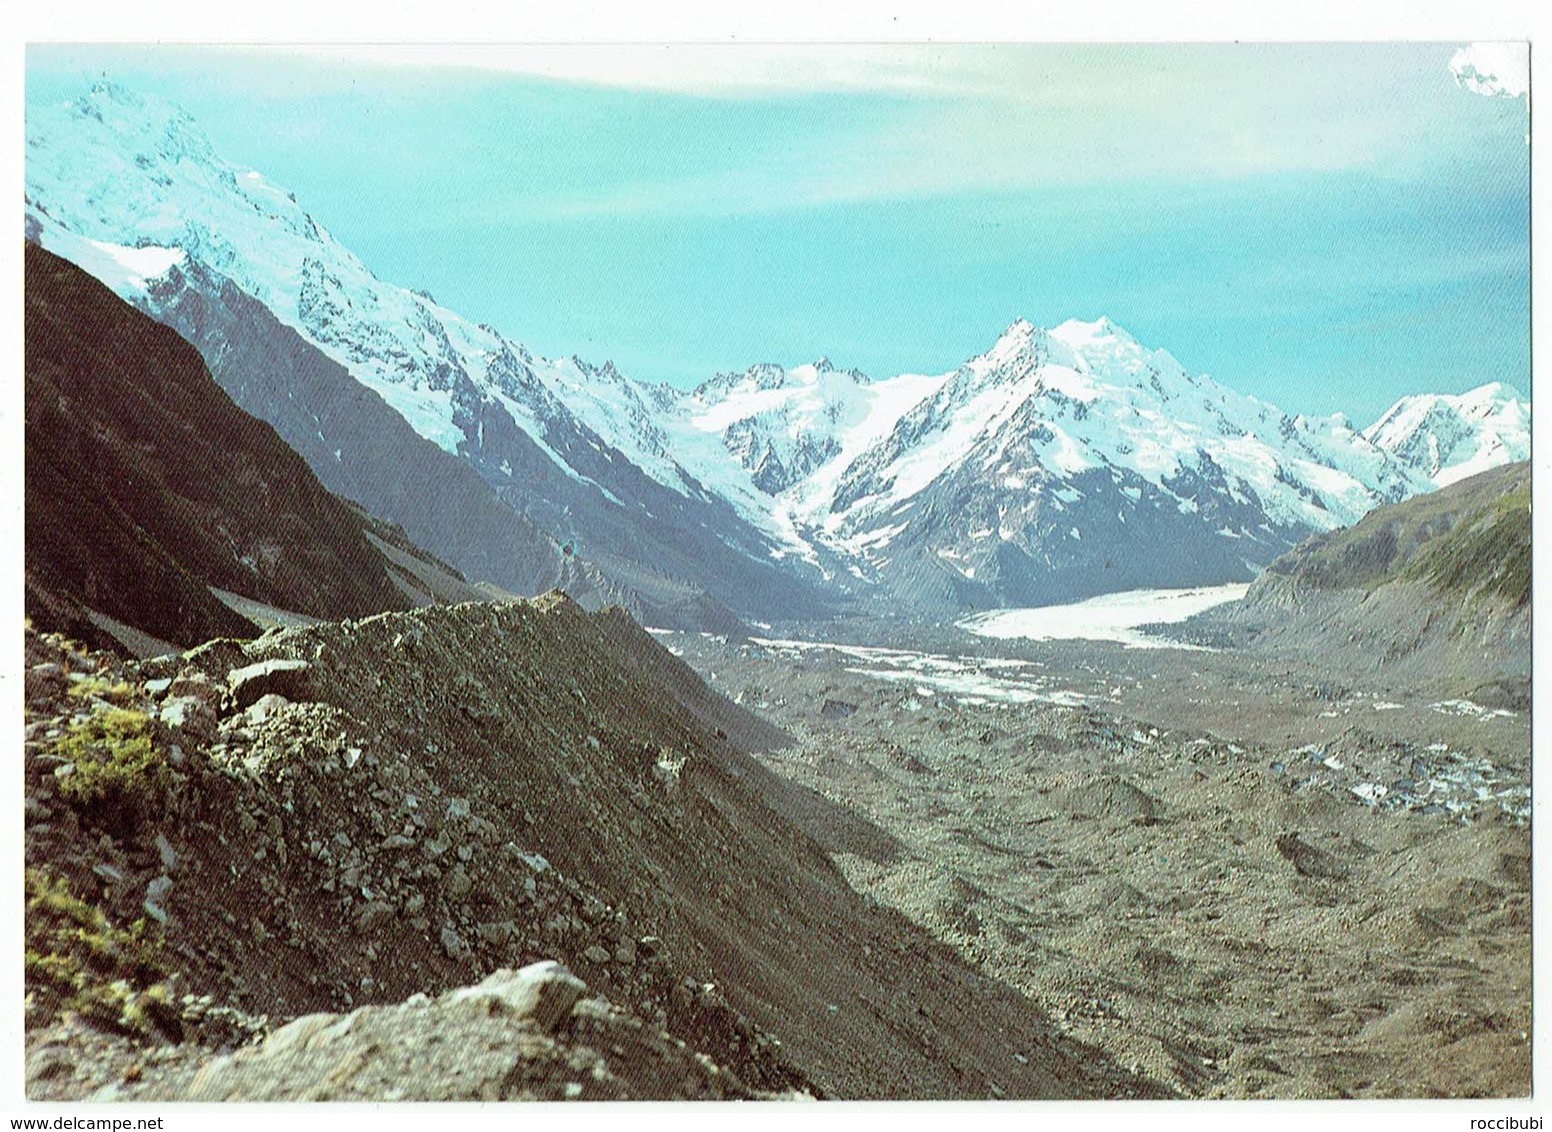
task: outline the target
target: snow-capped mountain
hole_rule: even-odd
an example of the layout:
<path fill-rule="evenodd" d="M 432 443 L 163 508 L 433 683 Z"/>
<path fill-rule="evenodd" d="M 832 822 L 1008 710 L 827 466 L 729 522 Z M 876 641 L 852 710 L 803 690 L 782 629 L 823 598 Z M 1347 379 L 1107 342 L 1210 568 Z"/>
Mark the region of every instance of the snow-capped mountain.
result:
<path fill-rule="evenodd" d="M 284 191 L 256 172 L 223 162 L 189 116 L 165 101 L 101 82 L 82 98 L 29 113 L 25 198 L 30 236 L 102 278 L 120 294 L 192 339 L 223 386 L 243 379 L 232 367 L 232 293 L 249 299 L 383 402 L 420 436 L 477 473 L 505 506 L 550 532 L 556 545 L 573 548 L 640 588 L 661 585 L 678 600 L 686 579 L 758 615 L 766 604 L 816 613 L 819 598 L 769 554 L 776 536 L 755 526 L 678 465 L 641 415 L 650 411 L 650 392 L 603 367 L 535 358 L 522 346 L 441 306 L 427 295 L 381 281 Z M 331 394 L 309 410 L 274 400 L 252 410 L 270 419 L 331 487 L 342 477 L 358 487 L 360 500 L 463 568 L 502 568 L 498 561 L 470 562 L 453 522 L 427 534 L 404 509 L 425 504 L 428 486 L 397 482 L 375 494 L 371 475 L 350 472 L 363 465 L 379 471 L 384 455 L 370 441 L 352 446 L 316 427 L 325 407 L 338 419 L 339 399 Z M 371 433 L 351 418 L 334 423 L 345 434 Z M 568 399 L 585 409 L 596 428 L 567 407 Z M 522 584 L 523 578 L 497 576 L 502 584 Z M 623 453 L 610 438 L 630 444 Z"/>
<path fill-rule="evenodd" d="M 1403 397 L 1364 432 L 1365 438 L 1392 453 L 1409 466 L 1421 470 L 1437 486 L 1442 487 L 1485 470 L 1529 457 L 1530 431 L 1530 408 L 1513 387 L 1496 381 L 1457 396 L 1432 394 Z"/>
<path fill-rule="evenodd" d="M 684 595 L 697 586 L 749 617 L 805 616 L 877 597 L 923 613 L 1050 600 L 1136 586 L 1242 580 L 1307 533 L 1349 523 L 1372 507 L 1433 488 L 1453 473 L 1514 459 L 1528 447 L 1528 408 L 1499 386 L 1456 397 L 1410 398 L 1362 433 L 1343 418 L 1298 418 L 1187 371 L 1165 351 L 1148 348 L 1106 319 L 1041 330 L 1021 320 L 958 371 L 872 379 L 822 360 L 788 369 L 769 363 L 714 377 L 692 390 L 636 382 L 608 363 L 540 358 L 493 327 L 473 324 L 424 294 L 381 281 L 279 186 L 219 158 L 189 116 L 160 100 L 101 83 L 80 100 L 29 113 L 25 197 L 29 237 L 77 263 L 193 341 L 228 391 L 250 386 L 256 358 L 280 376 L 243 406 L 273 422 L 332 490 L 349 492 L 472 573 L 501 568 L 483 533 L 508 509 L 577 549 L 623 585 Z M 472 472 L 497 503 L 479 502 L 477 522 L 426 513 L 427 483 L 454 475 L 438 459 Z M 404 425 L 440 453 L 399 470 L 383 455 L 410 447 L 386 436 Z M 347 376 L 321 382 L 314 353 Z M 278 351 L 279 326 L 299 340 Z M 340 381 L 372 396 L 342 398 Z"/>

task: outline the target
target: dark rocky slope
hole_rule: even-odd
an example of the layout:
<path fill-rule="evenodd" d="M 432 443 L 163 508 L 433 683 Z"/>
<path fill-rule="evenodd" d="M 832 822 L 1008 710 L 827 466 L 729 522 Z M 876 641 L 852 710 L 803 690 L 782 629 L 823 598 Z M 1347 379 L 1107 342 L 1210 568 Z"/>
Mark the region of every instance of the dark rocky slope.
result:
<path fill-rule="evenodd" d="M 1377 509 L 1352 526 L 1311 538 L 1272 563 L 1240 603 L 1215 609 L 1189 623 L 1186 631 L 1210 640 L 1229 639 L 1269 654 L 1318 651 L 1334 669 L 1381 672 L 1398 688 L 1425 687 L 1438 694 L 1466 696 L 1485 705 L 1524 709 L 1530 702 L 1531 471 L 1524 461 L 1475 475 L 1433 493 Z"/>
<path fill-rule="evenodd" d="M 852 832 L 847 846 L 886 861 L 897 850 L 887 836 L 856 837 L 858 818 L 769 774 L 730 740 L 780 740 L 762 723 L 714 695 L 619 613 L 590 615 L 560 595 L 534 602 L 443 607 L 273 632 L 245 645 L 219 640 L 188 654 L 130 668 L 29 632 L 28 717 L 29 1009 L 34 1095 L 82 1096 L 100 1087 L 128 1041 L 154 1051 L 181 1037 L 178 1051 L 141 1056 L 138 1082 L 119 1082 L 111 1095 L 183 1095 L 162 1069 L 311 1013 L 393 1003 L 474 983 L 497 970 L 552 959 L 566 963 L 597 997 L 704 1053 L 748 1090 L 862 1097 L 1117 1096 L 1158 1091 L 1089 1048 L 1062 1038 L 1024 997 L 978 972 L 897 914 L 858 896 L 810 830 Z M 94 933 L 125 941 L 116 964 L 80 952 L 69 924 L 85 920 Z M 118 1055 L 96 1057 L 78 1033 L 85 1022 L 120 1031 Z M 283 1095 L 274 1084 L 224 1095 Z"/>
<path fill-rule="evenodd" d="M 81 631 L 86 607 L 172 642 L 187 645 L 216 635 L 250 635 L 255 627 L 210 594 L 209 585 L 316 617 L 358 616 L 412 604 L 391 579 L 387 562 L 365 538 L 359 516 L 321 487 L 304 462 L 267 425 L 239 410 L 211 379 L 197 352 L 174 332 L 139 313 L 86 273 L 31 243 L 25 253 L 25 404 L 26 564 L 29 613 L 38 623 Z"/>

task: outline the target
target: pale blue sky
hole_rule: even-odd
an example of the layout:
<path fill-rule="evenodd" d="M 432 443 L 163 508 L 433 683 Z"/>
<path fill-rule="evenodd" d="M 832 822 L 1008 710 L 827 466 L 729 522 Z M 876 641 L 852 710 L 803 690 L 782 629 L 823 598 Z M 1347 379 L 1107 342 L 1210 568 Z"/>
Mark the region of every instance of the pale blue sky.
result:
<path fill-rule="evenodd" d="M 196 115 L 222 154 L 294 190 L 302 204 L 385 279 L 419 288 L 543 352 L 612 360 L 632 376 L 684 385 L 762 360 L 794 364 L 824 354 L 873 374 L 947 370 L 985 347 L 1016 316 L 1047 325 L 1106 314 L 1188 366 L 1297 412 L 1345 411 L 1364 424 L 1403 392 L 1460 390 L 1494 379 L 1529 390 L 1529 208 L 1525 102 L 1462 90 L 1448 70 L 1455 44 L 1370 46 L 575 48 L 304 51 L 39 46 L 28 50 L 27 101 L 72 97 L 100 74 L 166 96 Z"/>

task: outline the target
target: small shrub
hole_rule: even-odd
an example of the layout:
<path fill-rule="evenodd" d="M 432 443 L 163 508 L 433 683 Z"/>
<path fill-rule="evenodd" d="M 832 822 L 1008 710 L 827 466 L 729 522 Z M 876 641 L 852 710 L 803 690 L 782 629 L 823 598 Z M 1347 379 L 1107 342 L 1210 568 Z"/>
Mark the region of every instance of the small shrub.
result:
<path fill-rule="evenodd" d="M 67 800 L 132 826 L 141 816 L 162 805 L 173 783 L 173 773 L 163 752 L 153 743 L 151 721 L 143 712 L 111 707 L 72 725 L 56 743 L 53 751 L 73 764 L 73 771 L 58 781 L 58 791 Z"/>
<path fill-rule="evenodd" d="M 67 691 L 68 697 L 79 700 L 87 700 L 97 698 L 123 705 L 128 704 L 135 698 L 136 692 L 135 686 L 126 681 L 111 682 L 106 678 L 94 675 L 71 683 Z"/>
<path fill-rule="evenodd" d="M 44 1023 L 69 1010 L 96 1024 L 138 1036 L 147 1036 L 153 1027 L 165 1033 L 176 1033 L 176 1012 L 160 979 L 167 973 L 160 942 L 143 918 L 126 929 L 113 927 L 101 910 L 76 897 L 66 881 L 40 869 L 27 869 L 24 884 L 26 898 L 24 976 L 35 1007 L 28 1016 Z"/>

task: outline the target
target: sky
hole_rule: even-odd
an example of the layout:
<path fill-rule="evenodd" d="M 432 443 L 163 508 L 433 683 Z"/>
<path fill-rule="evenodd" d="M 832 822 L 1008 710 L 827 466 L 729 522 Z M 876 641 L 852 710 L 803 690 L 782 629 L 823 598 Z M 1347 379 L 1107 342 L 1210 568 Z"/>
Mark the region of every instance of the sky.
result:
<path fill-rule="evenodd" d="M 645 380 L 687 385 L 764 360 L 793 365 L 822 356 L 873 375 L 949 371 L 990 344 L 1017 317 L 1042 325 L 1107 316 L 1196 371 L 1300 413 L 1344 412 L 1363 425 L 1407 392 L 1459 392 L 1492 379 L 1530 390 L 1529 159 L 1523 52 L 1450 43 L 1374 45 L 922 45 L 243 48 L 29 46 L 26 57 L 27 103 L 76 96 L 101 75 L 176 101 L 197 118 L 221 154 L 278 182 L 383 279 L 419 289 L 549 356 L 576 354 Z"/>

